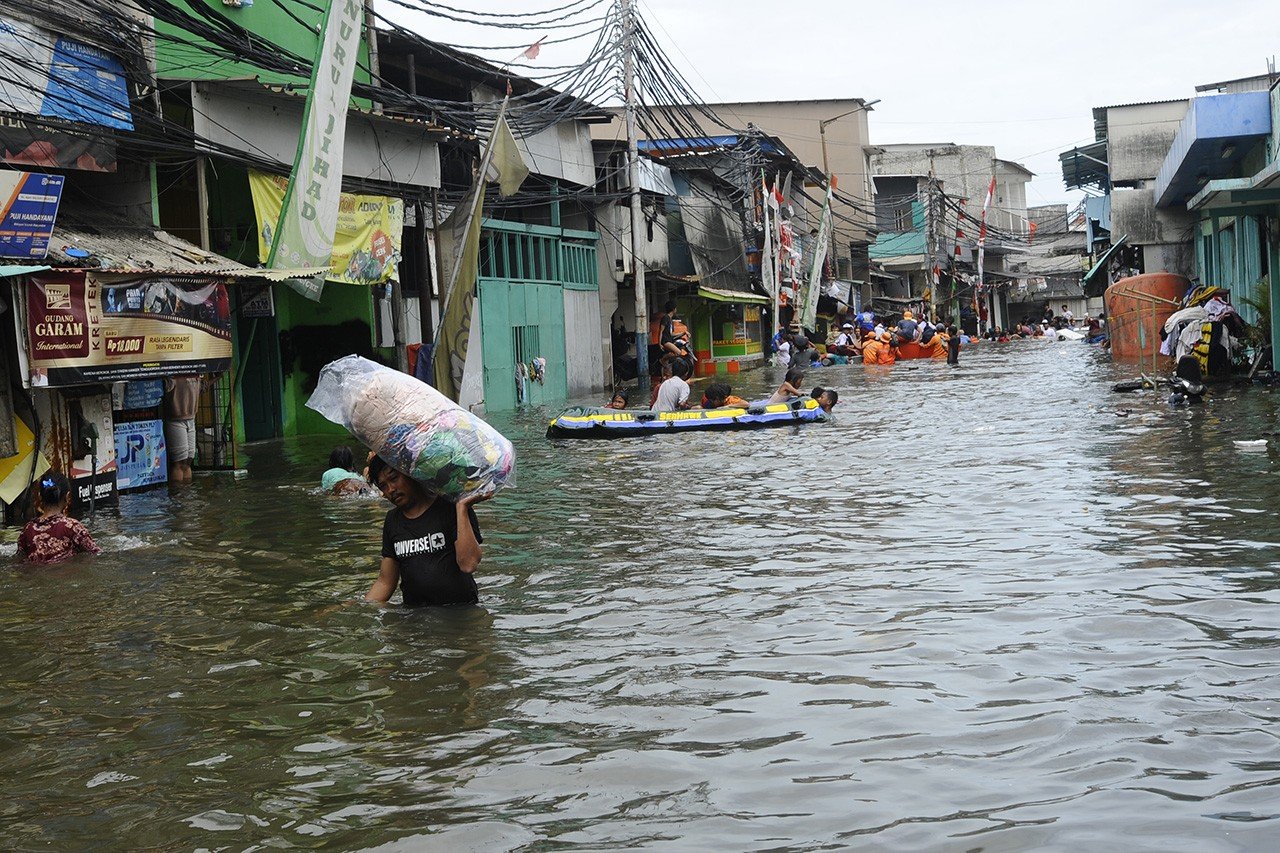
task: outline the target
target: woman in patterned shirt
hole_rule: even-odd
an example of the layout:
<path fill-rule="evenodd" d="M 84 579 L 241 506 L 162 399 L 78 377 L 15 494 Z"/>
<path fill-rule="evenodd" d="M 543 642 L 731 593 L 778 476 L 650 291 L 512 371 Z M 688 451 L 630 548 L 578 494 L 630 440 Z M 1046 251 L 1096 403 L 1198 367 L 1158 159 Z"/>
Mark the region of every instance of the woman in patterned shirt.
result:
<path fill-rule="evenodd" d="M 18 540 L 18 551 L 29 562 L 41 564 L 57 563 L 68 559 L 78 552 L 101 553 L 101 549 L 81 522 L 67 515 L 71 497 L 70 481 L 61 473 L 49 472 L 39 483 L 37 494 L 37 510 L 40 515 L 25 526 Z"/>

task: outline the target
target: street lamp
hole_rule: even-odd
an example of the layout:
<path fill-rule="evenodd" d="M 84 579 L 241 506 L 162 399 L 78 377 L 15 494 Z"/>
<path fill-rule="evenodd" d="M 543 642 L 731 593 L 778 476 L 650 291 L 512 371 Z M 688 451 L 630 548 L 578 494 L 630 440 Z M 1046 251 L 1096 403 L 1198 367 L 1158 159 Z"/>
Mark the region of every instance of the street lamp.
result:
<path fill-rule="evenodd" d="M 862 103 L 854 109 L 830 118 L 819 121 L 819 126 L 824 174 L 830 179 L 827 150 L 825 138 L 825 130 L 828 125 L 842 118 L 863 110 L 867 110 L 876 104 L 880 103 L 882 99 L 876 99 L 871 101 Z"/>

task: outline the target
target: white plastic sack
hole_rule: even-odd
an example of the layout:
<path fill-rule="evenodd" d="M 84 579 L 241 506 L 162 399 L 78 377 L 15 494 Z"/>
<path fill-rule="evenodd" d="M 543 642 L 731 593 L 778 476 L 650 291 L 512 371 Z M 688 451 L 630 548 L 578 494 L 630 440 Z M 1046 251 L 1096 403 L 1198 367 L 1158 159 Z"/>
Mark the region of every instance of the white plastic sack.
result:
<path fill-rule="evenodd" d="M 452 500 L 487 493 L 515 484 L 515 453 L 511 442 L 480 418 L 461 407 L 430 386 L 409 375 L 354 355 L 333 361 L 322 369 L 317 387 L 306 405 L 349 431 L 393 467 L 413 477 L 430 491 Z"/>

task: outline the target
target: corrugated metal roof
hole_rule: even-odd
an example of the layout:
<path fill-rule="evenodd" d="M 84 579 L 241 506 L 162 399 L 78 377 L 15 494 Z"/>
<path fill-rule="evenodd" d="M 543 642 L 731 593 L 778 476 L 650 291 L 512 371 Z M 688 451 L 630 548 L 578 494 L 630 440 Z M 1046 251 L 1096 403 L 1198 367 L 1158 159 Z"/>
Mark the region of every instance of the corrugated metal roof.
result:
<path fill-rule="evenodd" d="M 245 265 L 206 250 L 161 230 L 151 228 L 68 221 L 61 217 L 50 240 L 48 262 L 53 266 L 119 272 L 154 272 L 172 274 L 210 274 L 231 273 L 249 268 Z"/>
<path fill-rule="evenodd" d="M 106 225 L 74 220 L 56 225 L 51 238 L 47 261 L 51 267 L 88 270 L 133 275 L 212 276 L 273 281 L 312 277 L 327 272 L 327 268 L 269 270 L 252 267 L 206 250 L 164 231 L 143 226 Z"/>
<path fill-rule="evenodd" d="M 50 266 L 40 265 L 0 264 L 0 278 L 7 277 L 30 274 L 49 270 Z"/>

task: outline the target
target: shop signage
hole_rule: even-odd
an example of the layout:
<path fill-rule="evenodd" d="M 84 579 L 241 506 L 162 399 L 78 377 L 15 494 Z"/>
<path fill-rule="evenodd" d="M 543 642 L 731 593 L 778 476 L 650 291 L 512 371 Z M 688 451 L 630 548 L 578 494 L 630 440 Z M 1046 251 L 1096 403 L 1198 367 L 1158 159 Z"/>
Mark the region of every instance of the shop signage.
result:
<path fill-rule="evenodd" d="M 163 401 L 163 380 L 156 379 L 125 382 L 121 410 L 139 410 L 155 408 Z"/>
<path fill-rule="evenodd" d="M 88 137 L 76 132 L 74 125 L 45 119 L 39 120 L 39 124 L 31 123 L 11 115 L 0 115 L 0 160 L 22 167 L 58 168 L 100 172 L 115 172 L 117 168 L 116 144 L 107 130 Z"/>
<path fill-rule="evenodd" d="M 42 259 L 46 257 L 61 197 L 64 177 L 59 175 L 32 174 L 18 171 L 0 171 L 0 236 L 0 257 Z"/>
<path fill-rule="evenodd" d="M 105 393 L 77 398 L 78 415 L 72 411 L 71 452 L 84 454 L 71 460 L 66 472 L 71 482 L 77 505 L 89 506 L 91 493 L 96 504 L 113 503 L 117 499 L 116 460 L 111 395 Z M 79 418 L 97 429 L 96 449 L 91 437 L 84 433 L 83 428 L 74 425 Z"/>
<path fill-rule="evenodd" d="M 53 387 L 144 379 L 191 373 L 220 373 L 230 368 L 232 354 L 230 306 L 225 286 L 220 281 L 197 279 L 98 277 L 84 273 L 49 273 L 31 278 L 26 293 L 27 334 L 31 385 Z"/>
<path fill-rule="evenodd" d="M 167 482 L 167 454 L 162 421 L 157 419 L 114 424 L 117 467 L 116 474 L 117 486 L 121 492 Z"/>
<path fill-rule="evenodd" d="M 119 60 L 99 48 L 63 37 L 25 22 L 0 17 L 0 109 L 16 113 L 55 118 L 124 130 L 133 130 L 127 78 Z"/>
<path fill-rule="evenodd" d="M 239 311 L 241 317 L 248 318 L 266 318 L 275 316 L 274 296 L 271 285 L 264 285 L 255 290 L 241 286 L 242 298 Z"/>

